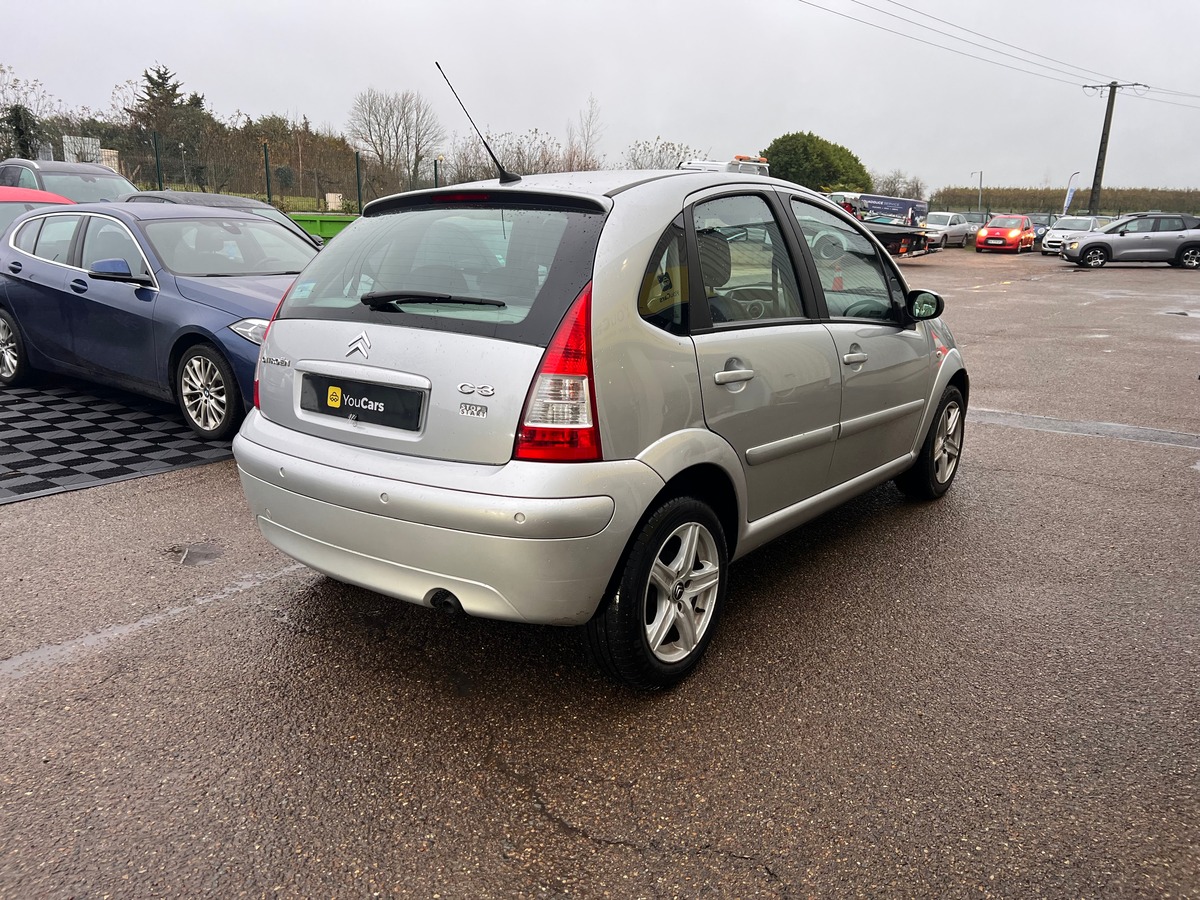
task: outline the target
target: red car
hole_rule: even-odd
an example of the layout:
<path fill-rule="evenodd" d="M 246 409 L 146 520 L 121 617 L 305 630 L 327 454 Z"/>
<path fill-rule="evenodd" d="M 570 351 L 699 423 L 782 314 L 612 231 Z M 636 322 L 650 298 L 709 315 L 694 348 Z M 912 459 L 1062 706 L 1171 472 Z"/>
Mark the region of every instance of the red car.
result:
<path fill-rule="evenodd" d="M 1018 215 L 1000 215 L 993 218 L 976 233 L 975 248 L 978 253 L 987 250 L 1006 250 L 1020 253 L 1026 249 L 1033 250 L 1036 235 L 1033 222 L 1028 216 Z"/>
<path fill-rule="evenodd" d="M 71 204 L 75 201 L 56 194 L 39 190 L 16 187 L 0 186 L 0 233 L 21 213 L 42 206 L 58 204 Z"/>

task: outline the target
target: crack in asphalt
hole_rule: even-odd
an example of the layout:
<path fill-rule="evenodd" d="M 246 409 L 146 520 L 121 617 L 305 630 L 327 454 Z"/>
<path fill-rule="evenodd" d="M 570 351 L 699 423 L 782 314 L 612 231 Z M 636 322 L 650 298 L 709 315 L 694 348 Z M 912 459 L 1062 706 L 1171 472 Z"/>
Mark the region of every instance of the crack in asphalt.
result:
<path fill-rule="evenodd" d="M 192 599 L 133 622 L 112 626 L 59 643 L 43 645 L 0 661 L 0 679 L 17 680 L 46 667 L 71 662 L 82 653 L 98 650 L 116 641 L 207 604 L 233 598 L 271 581 L 305 568 L 301 563 L 294 563 L 274 572 L 251 574 L 213 594 Z"/>

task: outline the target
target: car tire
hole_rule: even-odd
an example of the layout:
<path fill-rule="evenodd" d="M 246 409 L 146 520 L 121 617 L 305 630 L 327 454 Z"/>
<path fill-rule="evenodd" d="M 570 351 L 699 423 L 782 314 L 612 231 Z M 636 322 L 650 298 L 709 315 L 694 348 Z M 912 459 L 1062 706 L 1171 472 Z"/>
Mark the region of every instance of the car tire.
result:
<path fill-rule="evenodd" d="M 1177 258 L 1177 264 L 1183 268 L 1192 269 L 1200 268 L 1200 246 L 1186 246 L 1181 250 Z"/>
<path fill-rule="evenodd" d="M 894 479 L 896 486 L 908 497 L 919 500 L 933 500 L 945 494 L 952 484 L 959 467 L 965 430 L 966 407 L 961 391 L 951 384 L 945 389 L 928 432 L 912 467 Z"/>
<path fill-rule="evenodd" d="M 976 245 L 975 250 L 978 253 L 982 253 L 983 249 L 977 246 Z"/>
<path fill-rule="evenodd" d="M 947 247 L 948 243 L 947 239 L 944 234 L 940 239 L 938 247 L 939 249 L 944 251 Z"/>
<path fill-rule="evenodd" d="M 728 554 L 722 524 L 708 505 L 692 497 L 683 496 L 666 501 L 649 514 L 631 542 L 615 575 L 607 598 L 586 626 L 590 650 L 600 667 L 611 676 L 639 689 L 654 690 L 669 687 L 684 679 L 698 663 L 710 641 L 726 595 L 728 576 Z"/>
<path fill-rule="evenodd" d="M 1102 267 L 1109 261 L 1108 253 L 1102 246 L 1094 246 L 1088 248 L 1081 253 L 1077 264 L 1081 267 L 1098 268 Z"/>
<path fill-rule="evenodd" d="M 14 317 L 6 310 L 0 308 L 0 387 L 18 386 L 29 381 L 31 372 L 21 332 Z"/>
<path fill-rule="evenodd" d="M 210 440 L 230 440 L 241 421 L 243 409 L 240 391 L 231 366 L 216 348 L 207 344 L 197 344 L 185 351 L 176 369 L 175 380 L 175 391 L 179 406 L 188 425 L 201 437 Z"/>

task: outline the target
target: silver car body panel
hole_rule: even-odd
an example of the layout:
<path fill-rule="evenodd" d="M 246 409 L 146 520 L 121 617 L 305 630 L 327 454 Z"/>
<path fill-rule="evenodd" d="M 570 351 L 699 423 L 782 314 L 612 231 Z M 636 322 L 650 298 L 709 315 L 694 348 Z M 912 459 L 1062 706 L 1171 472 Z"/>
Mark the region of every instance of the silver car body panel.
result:
<path fill-rule="evenodd" d="M 664 485 L 652 468 L 636 460 L 566 465 L 515 462 L 499 467 L 420 459 L 366 448 L 349 448 L 318 437 L 299 435 L 252 411 L 234 442 L 240 477 L 257 522 L 268 539 L 298 559 L 338 579 L 425 606 L 439 588 L 455 593 L 468 613 L 487 617 L 562 624 L 585 622 L 602 597 L 613 568 L 643 510 Z M 397 548 L 403 548 L 404 563 L 397 561 Z M 463 584 L 473 585 L 464 597 Z"/>

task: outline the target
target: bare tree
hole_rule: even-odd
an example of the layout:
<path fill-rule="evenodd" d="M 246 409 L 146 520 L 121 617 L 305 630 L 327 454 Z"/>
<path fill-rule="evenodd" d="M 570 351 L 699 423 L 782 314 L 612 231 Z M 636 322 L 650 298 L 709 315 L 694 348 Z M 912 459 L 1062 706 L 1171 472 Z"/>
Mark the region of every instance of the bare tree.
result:
<path fill-rule="evenodd" d="M 418 186 L 421 173 L 439 143 L 444 140 L 445 134 L 430 104 L 415 91 L 385 92 L 370 88 L 356 96 L 347 124 L 348 136 L 376 159 L 385 173 L 391 174 L 398 189 L 409 189 Z"/>
<path fill-rule="evenodd" d="M 887 196 L 923 198 L 927 188 L 924 182 L 918 177 L 908 175 L 901 170 L 897 169 L 885 174 L 871 171 L 870 176 L 876 193 Z"/>
<path fill-rule="evenodd" d="M 652 141 L 640 140 L 633 143 L 625 150 L 624 159 L 627 167 L 633 169 L 652 169 L 675 168 L 683 161 L 702 156 L 702 152 L 681 143 L 665 141 L 659 136 Z"/>
<path fill-rule="evenodd" d="M 16 105 L 22 106 L 39 119 L 49 116 L 59 111 L 62 105 L 60 101 L 48 92 L 39 80 L 28 80 L 17 77 L 13 68 L 0 62 L 0 110 Z"/>
<path fill-rule="evenodd" d="M 568 123 L 563 162 L 563 171 L 587 171 L 602 168 L 603 156 L 599 152 L 599 143 L 603 130 L 600 120 L 599 104 L 593 95 L 589 95 L 588 108 L 579 114 L 578 124 Z"/>

